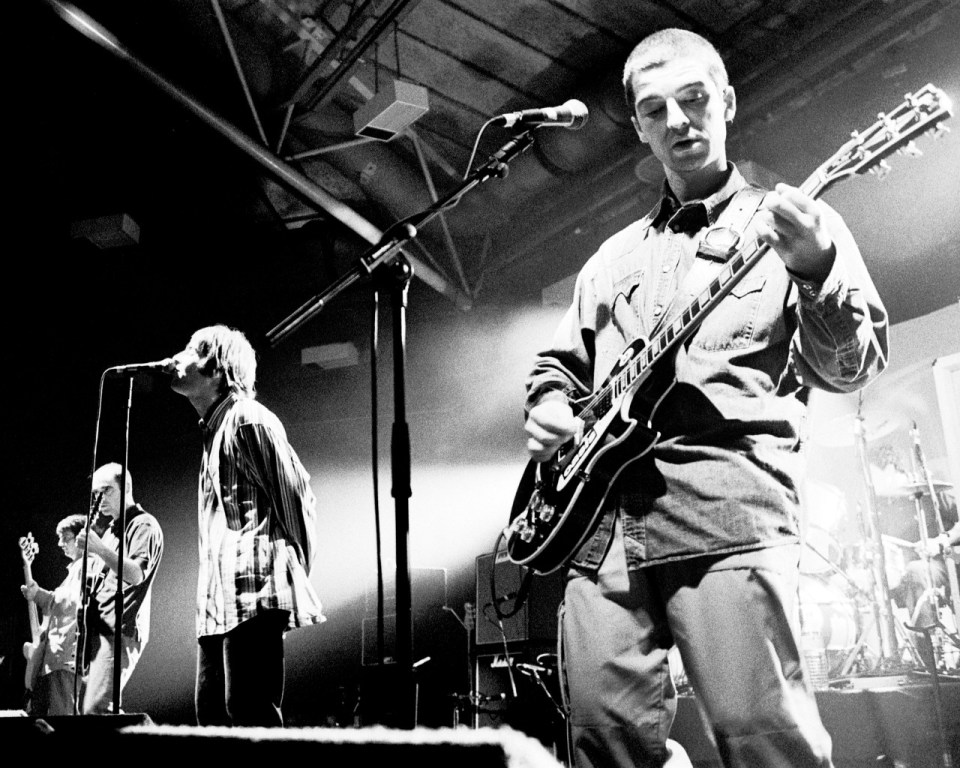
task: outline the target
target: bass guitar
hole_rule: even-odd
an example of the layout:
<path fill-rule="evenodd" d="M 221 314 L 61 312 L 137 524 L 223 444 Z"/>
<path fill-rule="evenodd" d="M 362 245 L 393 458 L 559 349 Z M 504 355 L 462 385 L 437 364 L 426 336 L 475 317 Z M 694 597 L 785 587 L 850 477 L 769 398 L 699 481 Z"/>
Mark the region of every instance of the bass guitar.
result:
<path fill-rule="evenodd" d="M 672 362 L 679 345 L 691 336 L 704 319 L 763 257 L 770 247 L 755 239 L 738 243 L 716 278 L 671 322 L 649 339 L 637 339 L 624 350 L 608 377 L 596 392 L 572 405 L 583 424 L 582 432 L 563 445 L 550 462 L 530 462 L 525 468 L 512 506 L 509 523 L 504 532 L 507 553 L 511 561 L 545 575 L 564 565 L 578 550 L 598 522 L 609 490 L 626 467 L 648 453 L 661 437 L 654 424 L 655 411 L 674 383 Z M 890 171 L 885 159 L 895 152 L 915 156 L 920 154 L 912 140 L 928 131 L 945 132 L 942 121 L 951 115 L 951 102 L 943 91 L 929 84 L 904 99 L 890 114 L 880 114 L 877 121 L 864 132 L 853 132 L 850 140 L 801 185 L 800 189 L 814 199 L 838 181 L 868 171 L 883 177 Z"/>
<path fill-rule="evenodd" d="M 31 640 L 23 644 L 23 651 L 26 661 L 24 683 L 28 694 L 34 691 L 37 679 L 41 671 L 47 643 L 46 628 L 46 618 L 41 626 L 38 616 L 37 607 L 35 601 L 27 601 L 28 615 L 31 634 Z M 40 549 L 31 531 L 25 536 L 19 539 L 25 584 L 33 582 L 31 563 Z"/>

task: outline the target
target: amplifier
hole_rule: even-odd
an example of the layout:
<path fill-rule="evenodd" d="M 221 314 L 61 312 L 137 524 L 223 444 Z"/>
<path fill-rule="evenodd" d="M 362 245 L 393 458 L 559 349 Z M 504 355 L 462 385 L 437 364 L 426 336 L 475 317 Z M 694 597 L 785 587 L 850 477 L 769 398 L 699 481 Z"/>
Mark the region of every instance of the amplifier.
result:
<path fill-rule="evenodd" d="M 480 555 L 476 561 L 476 646 L 501 645 L 505 642 L 555 642 L 557 638 L 557 613 L 562 600 L 565 580 L 562 569 L 547 575 L 533 575 L 524 604 L 515 614 L 503 620 L 501 629 L 495 607 L 495 602 L 504 614 L 512 610 L 523 580 L 529 570 L 510 561 L 505 550 L 496 554 L 496 563 L 492 554 Z M 493 579 L 491 590 L 491 574 Z"/>

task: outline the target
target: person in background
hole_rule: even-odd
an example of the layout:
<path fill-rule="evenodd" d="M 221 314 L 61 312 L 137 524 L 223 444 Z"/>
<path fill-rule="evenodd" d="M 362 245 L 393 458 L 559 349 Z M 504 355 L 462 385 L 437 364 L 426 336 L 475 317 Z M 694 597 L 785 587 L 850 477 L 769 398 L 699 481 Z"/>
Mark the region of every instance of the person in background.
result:
<path fill-rule="evenodd" d="M 114 713 L 115 630 L 117 619 L 117 596 L 121 573 L 123 581 L 123 601 L 120 613 L 120 675 L 119 686 L 121 694 L 132 675 L 149 640 L 152 588 L 162 557 L 164 543 L 162 529 L 156 518 L 135 501 L 130 471 L 123 473 L 121 465 L 114 462 L 97 467 L 92 477 L 93 521 L 88 530 L 78 531 L 76 543 L 79 550 L 99 558 L 103 565 L 99 573 L 88 571 L 88 580 L 92 583 L 89 605 L 85 612 L 87 618 L 86 641 L 91 653 L 82 710 L 85 715 Z M 124 529 L 120 530 L 120 510 L 124 509 Z M 121 535 L 123 539 L 123 560 L 119 556 Z"/>
<path fill-rule="evenodd" d="M 77 685 L 76 662 L 78 627 L 78 613 L 81 596 L 82 553 L 76 542 L 77 534 L 85 527 L 86 516 L 76 513 L 60 520 L 56 528 L 59 547 L 69 561 L 66 577 L 53 591 L 42 588 L 32 580 L 21 586 L 21 592 L 26 600 L 34 602 L 45 617 L 45 643 L 37 650 L 44 655 L 38 660 L 37 678 L 30 697 L 29 712 L 35 716 L 50 716 L 73 715 L 77 713 L 76 702 L 77 696 L 82 694 L 82 688 Z"/>

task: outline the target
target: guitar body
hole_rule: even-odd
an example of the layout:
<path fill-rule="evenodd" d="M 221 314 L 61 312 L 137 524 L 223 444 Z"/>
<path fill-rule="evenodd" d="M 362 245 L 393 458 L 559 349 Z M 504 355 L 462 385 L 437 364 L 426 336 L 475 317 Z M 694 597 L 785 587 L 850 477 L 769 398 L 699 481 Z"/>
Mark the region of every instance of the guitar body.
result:
<path fill-rule="evenodd" d="M 530 462 L 524 470 L 513 504 L 507 534 L 507 551 L 511 560 L 543 575 L 555 571 L 578 549 L 593 531 L 601 516 L 607 498 L 618 477 L 631 465 L 649 452 L 660 437 L 652 423 L 656 408 L 673 385 L 672 377 L 653 375 L 649 371 L 620 396 L 598 420 L 585 426 L 584 435 L 562 447 L 551 462 Z M 646 345 L 646 339 L 638 339 L 625 350 L 607 380 L 611 381 L 635 361 Z M 574 403 L 574 411 L 583 403 Z"/>
<path fill-rule="evenodd" d="M 35 642 L 26 642 L 23 646 L 23 652 L 26 659 L 26 663 L 24 679 L 24 684 L 27 691 L 32 692 L 36 690 L 37 681 L 41 674 L 43 667 L 43 663 L 47 647 L 47 635 L 45 626 L 46 622 L 44 622 L 44 627 L 41 631 L 39 639 Z"/>

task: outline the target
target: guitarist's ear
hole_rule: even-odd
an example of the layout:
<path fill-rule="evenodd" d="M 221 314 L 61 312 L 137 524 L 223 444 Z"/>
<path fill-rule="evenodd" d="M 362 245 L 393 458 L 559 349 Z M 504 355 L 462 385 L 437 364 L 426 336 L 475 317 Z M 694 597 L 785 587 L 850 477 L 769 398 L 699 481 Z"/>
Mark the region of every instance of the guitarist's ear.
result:
<path fill-rule="evenodd" d="M 736 95 L 733 87 L 728 85 L 724 90 L 722 95 L 725 104 L 724 113 L 724 120 L 727 124 L 732 123 L 736 112 Z"/>

